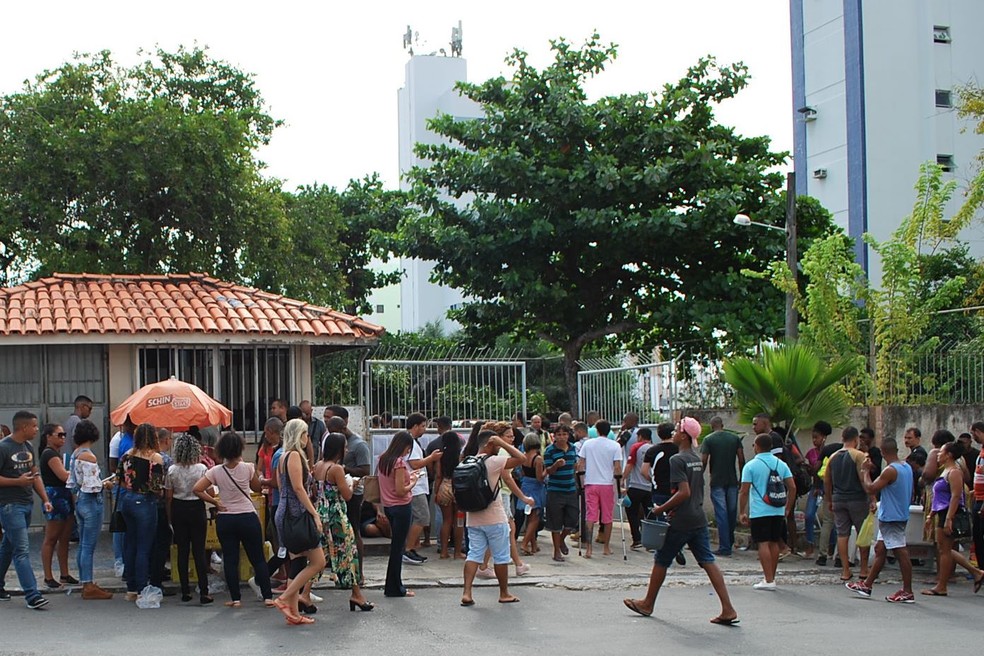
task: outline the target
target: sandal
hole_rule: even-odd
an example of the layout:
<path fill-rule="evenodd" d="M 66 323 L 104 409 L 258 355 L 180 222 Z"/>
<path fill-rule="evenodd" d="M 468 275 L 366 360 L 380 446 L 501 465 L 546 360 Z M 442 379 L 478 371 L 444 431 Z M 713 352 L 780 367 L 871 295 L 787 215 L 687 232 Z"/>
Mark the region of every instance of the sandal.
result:
<path fill-rule="evenodd" d="M 976 594 L 978 593 L 984 583 L 984 574 L 982 574 L 981 577 L 974 580 L 973 592 Z"/>
<path fill-rule="evenodd" d="M 316 622 L 314 618 L 303 616 L 289 617 L 289 615 L 286 619 L 287 623 L 291 625 L 297 625 L 312 624 Z"/>
<path fill-rule="evenodd" d="M 624 599 L 623 602 L 625 606 L 634 612 L 645 617 L 648 617 L 652 615 L 652 611 L 647 612 L 638 607 L 635 600 L 629 599 Z"/>

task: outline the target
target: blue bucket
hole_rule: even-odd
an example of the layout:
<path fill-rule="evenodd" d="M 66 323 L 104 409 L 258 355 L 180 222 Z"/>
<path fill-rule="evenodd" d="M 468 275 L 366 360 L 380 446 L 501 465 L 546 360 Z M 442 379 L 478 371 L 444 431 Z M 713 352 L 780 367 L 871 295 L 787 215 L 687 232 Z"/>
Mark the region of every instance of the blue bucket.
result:
<path fill-rule="evenodd" d="M 663 547 L 669 526 L 669 523 L 660 520 L 648 519 L 641 520 L 641 535 L 644 548 L 648 550 L 657 550 Z"/>

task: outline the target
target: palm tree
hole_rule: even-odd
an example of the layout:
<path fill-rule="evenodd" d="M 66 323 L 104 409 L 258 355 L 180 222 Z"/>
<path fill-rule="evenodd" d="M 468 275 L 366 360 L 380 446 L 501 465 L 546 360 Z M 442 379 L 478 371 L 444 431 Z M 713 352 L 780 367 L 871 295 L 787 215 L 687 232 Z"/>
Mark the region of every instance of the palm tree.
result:
<path fill-rule="evenodd" d="M 801 343 L 789 342 L 778 345 L 764 346 L 760 358 L 738 357 L 724 361 L 724 380 L 734 388 L 741 421 L 749 424 L 757 414 L 767 413 L 775 425 L 784 424 L 788 435 L 794 435 L 798 428 L 812 426 L 816 421 L 825 420 L 834 425 L 842 424 L 847 419 L 850 400 L 840 383 L 846 377 L 856 372 L 863 361 L 856 357 L 845 358 L 826 364 L 814 350 Z"/>

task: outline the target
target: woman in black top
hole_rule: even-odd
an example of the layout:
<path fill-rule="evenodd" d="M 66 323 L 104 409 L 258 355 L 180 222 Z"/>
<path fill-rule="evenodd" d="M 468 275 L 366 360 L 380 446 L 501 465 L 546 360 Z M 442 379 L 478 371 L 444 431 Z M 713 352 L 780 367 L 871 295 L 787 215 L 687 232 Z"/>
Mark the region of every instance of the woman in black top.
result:
<path fill-rule="evenodd" d="M 60 454 L 66 439 L 66 434 L 62 426 L 55 424 L 46 424 L 41 431 L 40 446 L 40 473 L 49 499 L 52 505 L 52 512 L 45 514 L 46 522 L 41 554 L 46 587 L 50 590 L 59 589 L 64 584 L 76 585 L 80 582 L 68 574 L 68 555 L 69 543 L 74 523 L 74 505 L 71 492 L 66 486 L 69 475 Z M 53 553 L 57 553 L 61 581 L 55 581 L 52 571 Z"/>

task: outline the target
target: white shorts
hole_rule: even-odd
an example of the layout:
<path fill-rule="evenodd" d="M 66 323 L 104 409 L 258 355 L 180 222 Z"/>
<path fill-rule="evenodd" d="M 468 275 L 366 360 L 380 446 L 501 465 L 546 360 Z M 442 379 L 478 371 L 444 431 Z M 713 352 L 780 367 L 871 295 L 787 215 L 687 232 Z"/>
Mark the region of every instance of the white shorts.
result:
<path fill-rule="evenodd" d="M 879 526 L 876 541 L 882 541 L 886 549 L 891 550 L 906 547 L 906 521 L 898 521 L 896 522 L 879 522 Z"/>

